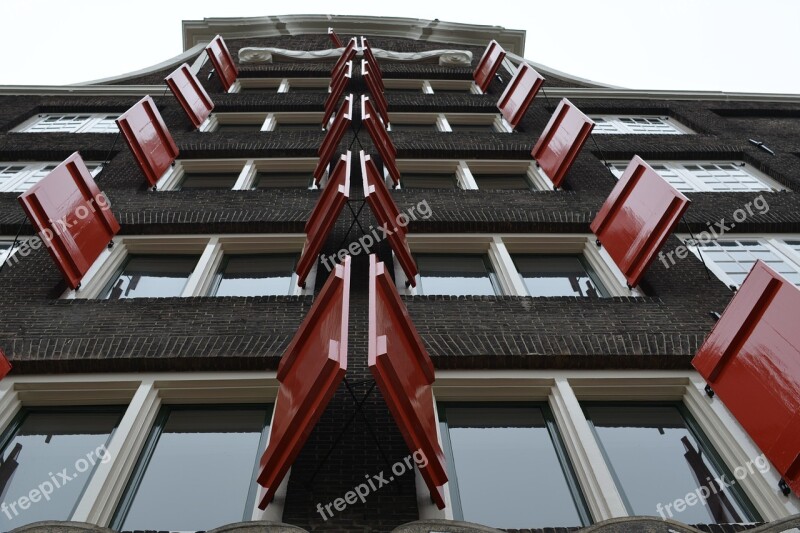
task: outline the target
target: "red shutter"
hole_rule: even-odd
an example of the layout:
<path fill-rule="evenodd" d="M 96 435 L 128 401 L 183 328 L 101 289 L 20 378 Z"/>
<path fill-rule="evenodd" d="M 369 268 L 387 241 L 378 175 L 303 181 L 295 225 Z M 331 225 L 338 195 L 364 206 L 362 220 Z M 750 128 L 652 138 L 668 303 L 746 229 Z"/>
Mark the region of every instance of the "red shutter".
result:
<path fill-rule="evenodd" d="M 331 75 L 332 81 L 338 77 L 345 68 L 348 61 L 352 61 L 355 57 L 357 52 L 357 41 L 354 36 L 348 43 L 337 61 L 331 71 Z"/>
<path fill-rule="evenodd" d="M 345 67 L 336 78 L 332 79 L 330 87 L 330 91 L 326 99 L 324 107 L 324 113 L 322 123 L 323 128 L 327 126 L 328 122 L 335 111 L 339 99 L 348 85 L 352 77 L 352 60 L 346 63 Z"/>
<path fill-rule="evenodd" d="M 400 172 L 396 165 L 396 157 L 397 151 L 388 133 L 384 124 L 371 103 L 368 97 L 362 95 L 362 123 L 365 124 L 372 140 L 381 158 L 383 164 L 386 168 L 394 183 L 398 184 L 400 180 Z"/>
<path fill-rule="evenodd" d="M 314 182 L 318 185 L 330 163 L 337 148 L 338 148 L 344 134 L 353 122 L 353 95 L 349 94 L 344 100 L 326 133 L 324 138 L 317 151 L 319 155 L 319 160 L 314 171 Z"/>
<path fill-rule="evenodd" d="M 486 93 L 492 80 L 496 74 L 506 55 L 505 51 L 496 40 L 492 40 L 487 47 L 476 68 L 473 74 L 473 79 L 482 92 Z"/>
<path fill-rule="evenodd" d="M 625 276 L 630 287 L 636 286 L 662 246 L 688 207 L 690 201 L 666 181 L 638 156 L 634 156 L 623 175 L 591 224 L 592 230 Z"/>
<path fill-rule="evenodd" d="M 408 221 L 407 214 L 405 221 L 401 220 L 399 210 L 387 188 L 381 174 L 370 156 L 361 151 L 360 155 L 365 199 L 368 203 L 380 226 L 387 230 L 388 240 L 407 278 L 412 286 L 416 286 L 416 278 L 418 270 L 407 242 L 407 226 Z"/>
<path fill-rule="evenodd" d="M 328 34 L 331 41 L 333 45 L 337 48 L 342 48 L 344 45 L 340 38 L 339 37 L 336 33 L 333 28 L 329 27 L 328 30 Z"/>
<path fill-rule="evenodd" d="M 544 78 L 534 69 L 528 64 L 523 62 L 519 65 L 518 70 L 501 96 L 498 102 L 497 106 L 504 118 L 515 128 L 524 116 L 528 108 L 544 82 Z"/>
<path fill-rule="evenodd" d="M 365 80 L 367 88 L 370 93 L 371 101 L 374 102 L 374 106 L 385 124 L 389 124 L 388 104 L 381 88 L 374 70 L 371 63 L 369 63 L 365 60 L 362 60 L 361 67 L 363 79 Z"/>
<path fill-rule="evenodd" d="M 278 487 L 299 453 L 343 378 L 347 367 L 350 278 L 350 258 L 346 257 L 342 265 L 337 265 L 315 300 L 313 305 L 281 359 L 277 375 L 280 385 L 267 448 L 262 457 L 258 483 L 264 487 L 259 507 L 264 510 L 272 499 Z"/>
<path fill-rule="evenodd" d="M 361 45 L 364 57 L 371 67 L 374 79 L 381 93 L 385 92 L 385 88 L 383 80 L 383 73 L 377 60 L 373 53 L 371 48 L 366 38 L 362 36 L 361 41 Z"/>
<path fill-rule="evenodd" d="M 119 225 L 110 209 L 110 205 L 106 197 L 97 186 L 79 153 L 75 152 L 39 182 L 19 197 L 19 201 L 35 229 L 41 236 L 51 256 L 63 275 L 70 288 L 77 289 L 83 277 L 120 229 Z"/>
<path fill-rule="evenodd" d="M 214 105 L 209 96 L 194 74 L 192 74 L 188 65 L 184 63 L 168 76 L 164 78 L 171 91 L 176 98 L 196 129 L 207 119 L 214 107 Z"/>
<path fill-rule="evenodd" d="M 438 441 L 436 422 L 431 386 L 435 378 L 433 365 L 421 339 L 383 263 L 377 261 L 373 253 L 370 257 L 369 328 L 368 352 L 370 370 L 406 442 L 409 451 L 422 453 L 428 465 L 419 469 L 438 508 L 442 510 L 445 506 L 443 485 L 447 482 L 445 459 Z"/>
<path fill-rule="evenodd" d="M 162 117 L 150 96 L 146 96 L 116 120 L 117 124 L 135 158 L 137 163 L 151 186 L 155 186 L 159 179 L 175 160 L 179 152 L 177 147 Z"/>
<path fill-rule="evenodd" d="M 332 123 L 328 129 L 318 151 L 320 158 L 314 172 L 315 181 L 318 185 L 323 176 L 345 132 L 350 126 L 352 122 L 353 104 L 353 95 L 349 94 L 345 99 L 339 109 Z"/>
<path fill-rule="evenodd" d="M 207 53 L 213 64 L 223 88 L 227 93 L 234 84 L 238 76 L 238 70 L 223 38 L 218 34 L 209 44 L 206 49 Z"/>
<path fill-rule="evenodd" d="M 317 260 L 326 240 L 336 221 L 340 212 L 349 198 L 350 190 L 351 152 L 347 151 L 341 158 L 335 167 L 312 212 L 305 226 L 305 230 L 307 237 L 304 249 L 296 267 L 296 272 L 298 276 L 298 285 L 303 286 L 307 277 Z"/>
<path fill-rule="evenodd" d="M 12 367 L 11 363 L 8 360 L 2 348 L 0 348 L 0 381 L 11 371 Z"/>
<path fill-rule="evenodd" d="M 551 181 L 556 189 L 560 187 L 566 175 L 584 144 L 589 137 L 594 126 L 594 122 L 585 115 L 565 97 L 559 104 L 531 153 L 532 156 Z"/>
<path fill-rule="evenodd" d="M 800 313 L 800 289 L 758 260 L 692 361 L 693 365 L 774 466 L 795 494 L 800 495 L 800 329 L 797 324 Z"/>

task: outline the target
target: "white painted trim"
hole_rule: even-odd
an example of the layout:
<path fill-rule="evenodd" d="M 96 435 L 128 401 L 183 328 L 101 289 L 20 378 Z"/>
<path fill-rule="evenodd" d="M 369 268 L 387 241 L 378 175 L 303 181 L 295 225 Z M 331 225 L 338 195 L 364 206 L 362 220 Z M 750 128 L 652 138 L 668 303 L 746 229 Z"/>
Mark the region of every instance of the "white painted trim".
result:
<path fill-rule="evenodd" d="M 14 127 L 11 132 L 36 134 L 37 133 L 94 133 L 113 134 L 118 132 L 118 128 L 114 124 L 114 131 L 110 131 L 95 128 L 102 122 L 108 122 L 111 116 L 114 120 L 119 116 L 113 112 L 109 113 L 97 112 L 93 113 L 75 112 L 48 112 L 38 114 L 31 117 L 22 123 Z M 73 115 L 86 117 L 81 124 L 70 128 L 65 127 L 52 129 L 45 131 L 32 131 L 32 128 L 38 124 L 43 122 L 52 117 L 58 117 L 71 116 Z"/>
<path fill-rule="evenodd" d="M 528 292 L 505 245 L 500 237 L 495 236 L 489 244 L 489 248 L 488 252 L 490 260 L 495 267 L 495 272 L 502 288 L 504 294 L 520 296 L 527 296 Z"/>

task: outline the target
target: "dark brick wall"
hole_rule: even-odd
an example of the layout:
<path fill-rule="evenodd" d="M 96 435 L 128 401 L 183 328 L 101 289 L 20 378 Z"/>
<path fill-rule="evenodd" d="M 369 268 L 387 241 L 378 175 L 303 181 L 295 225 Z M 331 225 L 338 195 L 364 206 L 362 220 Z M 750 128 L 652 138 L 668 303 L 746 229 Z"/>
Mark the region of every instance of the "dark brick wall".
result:
<path fill-rule="evenodd" d="M 0 345 L 15 364 L 15 373 L 47 373 L 164 370 L 273 369 L 314 299 L 310 297 L 152 299 L 124 301 L 59 301 L 65 286 L 46 252 L 40 250 L 0 272 Z M 404 297 L 437 368 L 690 368 L 690 360 L 713 324 L 708 312 L 723 310 L 732 293 L 691 256 L 668 270 L 656 260 L 641 283 L 648 296 L 638 298 Z M 576 104 L 588 113 L 656 113 L 670 116 L 699 132 L 696 136 L 598 136 L 586 146 L 566 180 L 566 190 L 557 192 L 406 190 L 393 192 L 401 210 L 426 199 L 434 213 L 430 219 L 411 224 L 411 232 L 589 233 L 589 223 L 616 182 L 600 158 L 628 159 L 636 153 L 646 158 L 739 158 L 794 190 L 800 190 L 800 104 L 576 99 Z M 143 177 L 122 140 L 111 150 L 114 134 L 11 134 L 8 130 L 34 114 L 52 111 L 122 112 L 137 101 L 137 97 L 24 96 L 0 98 L 0 160 L 60 160 L 78 149 L 86 159 L 111 159 L 97 181 L 108 194 L 124 235 L 301 232 L 319 194 L 312 191 L 206 191 L 152 192 L 145 189 Z M 343 386 L 337 393 L 293 467 L 284 521 L 317 531 L 385 531 L 418 517 L 411 474 L 326 522 L 316 512 L 316 503 L 326 504 L 387 467 L 408 453 L 379 393 L 374 392 L 362 410 L 381 442 L 378 447 Z M 484 133 L 393 132 L 400 158 L 492 158 L 525 160 L 557 103 L 542 94 L 535 100 L 516 134 Z M 185 159 L 216 157 L 314 157 L 323 132 L 195 133 L 171 95 L 153 95 Z M 221 94 L 217 78 L 207 79 L 208 64 L 200 76 L 220 111 L 321 111 L 325 91 L 281 94 Z M 348 377 L 359 396 L 369 387 L 366 363 L 366 255 L 354 258 Z M 489 95 L 453 94 L 388 94 L 391 111 L 493 112 L 502 86 L 495 80 Z M 800 232 L 800 197 L 794 192 L 765 194 L 771 211 L 749 219 L 737 229 L 747 232 Z M 694 232 L 731 214 L 758 194 L 740 193 L 695 193 L 686 219 Z M 243 65 L 241 76 L 327 75 L 330 64 Z M 258 45 L 313 49 L 329 47 L 325 35 L 228 41 L 234 56 L 240 47 Z M 386 64 L 382 69 L 391 76 L 469 78 L 470 70 L 429 65 Z M 14 235 L 24 218 L 13 193 L 0 193 L 0 235 Z M 326 254 L 335 252 L 351 221 L 346 209 L 326 245 Z M 373 46 L 399 50 L 425 49 L 425 43 L 373 38 Z M 356 420 L 326 461 L 322 460 L 349 418 Z M 126 82 L 160 84 L 164 72 Z M 777 153 L 774 157 L 748 142 L 751 137 L 764 142 Z M 389 249 L 384 242 L 376 250 L 391 265 Z M 328 272 L 320 267 L 316 286 L 320 289 Z M 360 179 L 355 174 L 353 199 L 358 201 Z M 363 133 L 359 140 L 369 152 L 373 147 Z M 365 208 L 362 224 L 376 224 Z M 341 150 L 352 144 L 352 133 L 346 134 Z M 673 249 L 680 242 L 672 236 L 665 248 Z M 29 236 L 33 229 L 25 222 L 21 233 Z M 363 91 L 357 80 L 350 90 Z"/>

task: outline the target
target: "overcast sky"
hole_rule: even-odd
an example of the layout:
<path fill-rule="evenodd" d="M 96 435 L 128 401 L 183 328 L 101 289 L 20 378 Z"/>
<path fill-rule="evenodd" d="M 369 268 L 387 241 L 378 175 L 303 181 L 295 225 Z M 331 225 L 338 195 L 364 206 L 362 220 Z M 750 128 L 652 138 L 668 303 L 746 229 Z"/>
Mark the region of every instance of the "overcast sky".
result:
<path fill-rule="evenodd" d="M 565 72 L 604 83 L 638 89 L 680 89 L 800 93 L 800 2 L 793 0 L 676 0 L 666 1 L 590 0 L 522 1 L 490 0 L 421 0 L 342 2 L 307 0 L 280 2 L 240 0 L 142 0 L 119 2 L 88 0 L 0 0 L 1 84 L 70 84 L 113 76 L 159 63 L 182 52 L 181 20 L 214 17 L 239 17 L 277 15 L 293 13 L 326 14 L 335 8 L 336 14 L 409 17 L 502 26 L 527 31 L 526 58 Z"/>

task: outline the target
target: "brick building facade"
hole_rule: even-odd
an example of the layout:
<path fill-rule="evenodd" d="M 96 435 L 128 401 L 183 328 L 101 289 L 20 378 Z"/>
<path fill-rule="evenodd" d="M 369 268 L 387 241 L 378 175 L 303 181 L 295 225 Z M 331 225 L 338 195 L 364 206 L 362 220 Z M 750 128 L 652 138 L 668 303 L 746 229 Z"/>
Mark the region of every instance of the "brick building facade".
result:
<path fill-rule="evenodd" d="M 15 368 L 0 384 L 0 420 L 6 464 L 21 441 L 16 478 L 11 467 L 3 501 L 19 505 L 4 517 L 3 531 L 30 523 L 32 514 L 124 530 L 208 530 L 235 522 L 266 519 L 311 531 L 387 531 L 417 520 L 461 520 L 504 529 L 587 526 L 610 520 L 609 530 L 654 530 L 664 526 L 654 505 L 686 497 L 686 490 L 663 501 L 638 500 L 648 482 L 638 479 L 614 428 L 687 432 L 712 459 L 709 474 L 729 474 L 761 453 L 720 400 L 703 394 L 704 381 L 690 363 L 741 280 L 742 266 L 770 256 L 790 281 L 800 279 L 800 127 L 800 96 L 611 89 L 531 63 L 547 80 L 514 132 L 500 131 L 492 118 L 511 75 L 504 65 L 484 95 L 472 89 L 472 74 L 490 39 L 501 43 L 512 66 L 523 60 L 524 31 L 416 20 L 297 16 L 282 18 L 193 20 L 184 24 L 184 54 L 153 69 L 94 83 L 68 87 L 0 87 L 0 178 L 0 253 L 18 247 L 0 273 L 0 345 Z M 91 118 L 118 117 L 145 95 L 151 95 L 179 149 L 184 175 L 239 184 L 248 162 L 291 180 L 313 168 L 325 132 L 318 128 L 335 55 L 291 56 L 282 52 L 331 50 L 328 24 L 344 38 L 366 35 L 375 49 L 401 53 L 448 50 L 471 53 L 469 63 L 379 56 L 401 172 L 417 184 L 390 191 L 401 212 L 427 205 L 430 215 L 410 221 L 408 241 L 422 272 L 416 295 L 407 288 L 386 240 L 371 249 L 386 264 L 435 367 L 440 437 L 448 460 L 447 508 L 433 507 L 419 475 L 409 473 L 371 491 L 365 502 L 320 509 L 409 456 L 408 448 L 380 392 L 373 387 L 367 361 L 369 256 L 352 257 L 347 385 L 341 384 L 305 443 L 275 501 L 263 513 L 255 508 L 256 484 L 208 467 L 208 457 L 228 456 L 198 434 L 255 435 L 254 459 L 263 451 L 276 394 L 278 362 L 330 274 L 320 262 L 306 289 L 265 296 L 212 296 L 201 288 L 172 297 L 108 298 L 109 284 L 124 273 L 102 272 L 103 256 L 80 291 L 70 291 L 44 247 L 22 255 L 18 246 L 35 235 L 17 200 L 34 165 L 60 162 L 77 150 L 86 162 L 103 163 L 95 181 L 110 200 L 128 256 L 203 258 L 217 240 L 227 255 L 296 254 L 302 250 L 304 227 L 321 191 L 301 185 L 209 185 L 148 188 L 130 150 L 113 132 L 92 133 Z M 684 219 L 662 248 L 668 253 L 724 219 L 727 233 L 703 247 L 705 266 L 693 253 L 654 261 L 635 290 L 618 280 L 613 262 L 597 251 L 590 224 L 618 181 L 608 165 L 625 165 L 636 154 L 649 162 L 692 200 Z M 41 434 L 68 439 L 75 425 L 107 447 L 111 460 L 93 463 L 80 490 L 50 516 L 44 501 L 23 507 L 18 500 L 40 484 L 25 469 Z M 691 509 L 712 509 L 708 501 L 668 515 L 681 524 L 766 523 L 777 532 L 800 526 L 798 496 L 781 494 L 778 473 L 770 469 L 745 476 L 723 500 L 736 509 L 699 518 Z M 598 124 L 559 190 L 544 190 L 535 179 L 531 150 L 561 99 L 566 97 Z M 211 96 L 219 125 L 211 132 L 194 129 L 163 79 L 185 61 Z M 171 434 L 202 459 L 187 479 L 150 479 L 147 466 L 161 460 L 159 438 Z M 353 150 L 351 201 L 363 229 L 380 225 L 363 201 L 358 151 L 375 152 L 370 136 L 356 126 L 345 134 L 338 151 Z M 204 44 L 220 33 L 238 65 L 238 84 L 226 93 L 206 54 Z M 322 251 L 330 257 L 362 236 L 349 209 L 344 209 Z M 247 506 L 238 518 L 208 505 L 204 491 L 211 486 L 225 494 L 247 493 Z M 27 130 L 46 116 L 76 117 L 86 132 Z M 538 476 L 522 477 L 530 469 L 556 477 L 551 493 L 568 495 L 566 511 L 537 509 L 551 492 Z M 565 258 L 579 258 L 585 272 L 568 283 L 576 295 L 543 295 L 565 291 L 556 278 L 568 268 Z M 451 522 L 419 523 L 401 531 L 483 531 Z M 523 445 L 537 445 L 536 462 L 503 473 Z M 482 278 L 467 263 L 481 256 L 494 294 L 482 294 Z M 464 283 L 450 290 L 425 289 L 428 278 L 459 278 Z M 658 445 L 632 431 L 623 441 L 637 449 L 661 450 Z M 370 94 L 356 66 L 346 93 Z M 152 513 L 141 495 L 146 488 L 164 503 Z M 529 276 L 524 265 L 543 257 L 553 261 Z M 242 412 L 267 417 L 263 434 Z M 297 161 L 297 170 L 271 166 L 263 160 Z M 271 48 L 270 62 L 243 51 Z M 595 285 L 601 294 L 585 295 L 579 284 Z M 703 530 L 736 530 L 746 526 L 705 526 Z M 261 132 L 269 112 L 278 126 Z M 557 468 L 548 471 L 540 462 L 551 455 Z M 642 453 L 644 462 L 659 463 L 658 457 Z M 652 515 L 659 520 L 623 518 Z"/>

